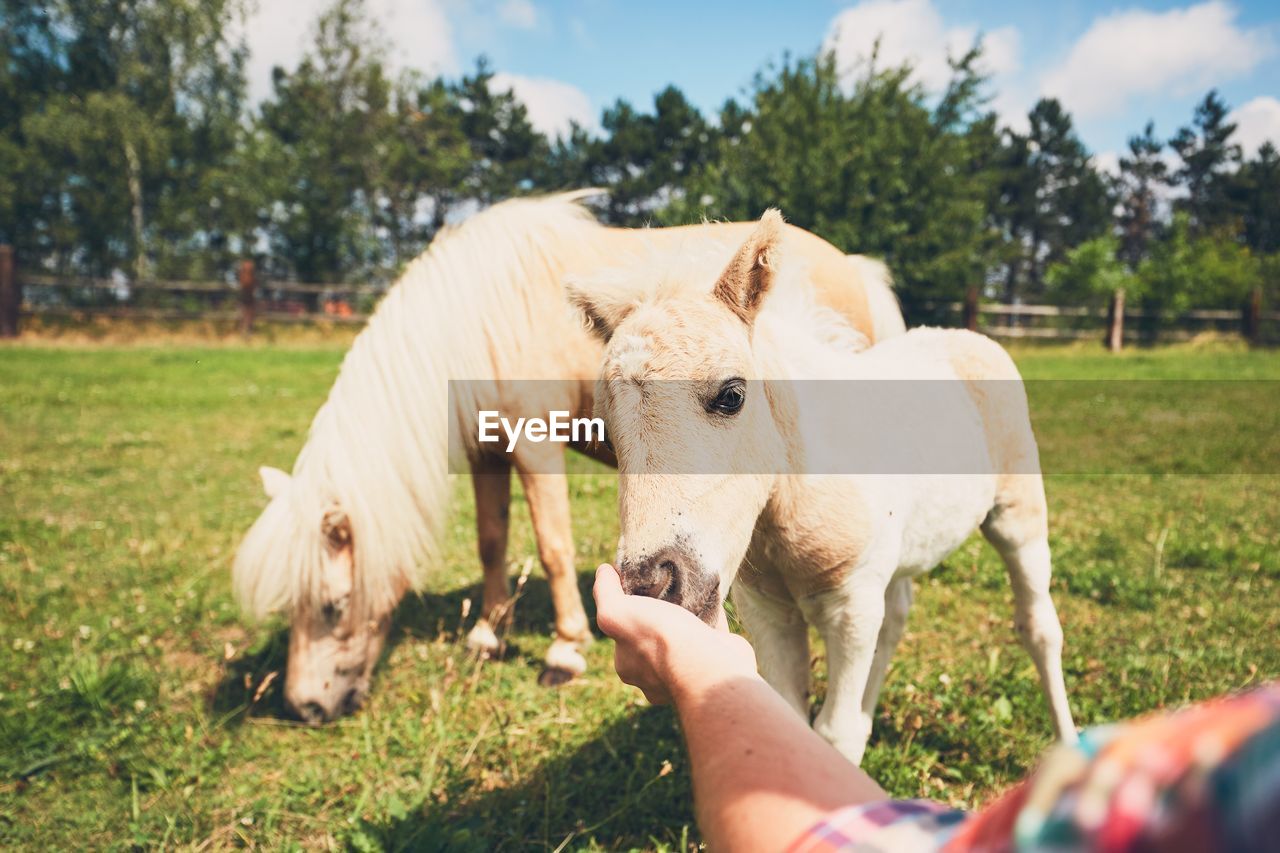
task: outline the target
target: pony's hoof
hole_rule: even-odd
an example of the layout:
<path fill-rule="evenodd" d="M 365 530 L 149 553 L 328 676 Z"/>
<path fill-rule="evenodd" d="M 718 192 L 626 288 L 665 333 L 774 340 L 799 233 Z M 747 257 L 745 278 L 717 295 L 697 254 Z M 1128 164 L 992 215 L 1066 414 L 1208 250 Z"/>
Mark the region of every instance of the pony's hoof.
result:
<path fill-rule="evenodd" d="M 476 655 L 483 658 L 491 658 L 497 655 L 500 645 L 498 638 L 490 625 L 482 619 L 469 632 L 466 639 L 467 648 Z"/>
<path fill-rule="evenodd" d="M 559 667 L 549 666 L 545 666 L 538 677 L 538 684 L 543 687 L 558 687 L 568 683 L 574 680 L 577 675 L 573 672 Z"/>
<path fill-rule="evenodd" d="M 558 638 L 552 642 L 544 661 L 544 667 L 538 679 L 539 685 L 546 687 L 556 687 L 566 684 L 586 671 L 587 663 L 578 648 L 578 643 Z"/>
<path fill-rule="evenodd" d="M 556 638 L 550 646 L 544 659 L 544 672 L 556 670 L 561 670 L 569 674 L 569 678 L 583 674 L 587 668 L 586 660 L 579 650 L 579 642 Z"/>

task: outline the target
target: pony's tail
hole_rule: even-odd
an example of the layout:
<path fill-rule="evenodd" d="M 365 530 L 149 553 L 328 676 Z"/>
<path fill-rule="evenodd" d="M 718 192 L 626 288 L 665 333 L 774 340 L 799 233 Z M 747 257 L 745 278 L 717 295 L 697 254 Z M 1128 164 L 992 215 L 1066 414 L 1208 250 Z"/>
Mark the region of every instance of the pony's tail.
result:
<path fill-rule="evenodd" d="M 886 264 L 881 260 L 862 255 L 847 255 L 849 261 L 854 265 L 858 275 L 863 284 L 871 316 L 874 339 L 877 342 L 905 333 L 906 328 L 899 301 L 893 290 L 892 276 Z"/>

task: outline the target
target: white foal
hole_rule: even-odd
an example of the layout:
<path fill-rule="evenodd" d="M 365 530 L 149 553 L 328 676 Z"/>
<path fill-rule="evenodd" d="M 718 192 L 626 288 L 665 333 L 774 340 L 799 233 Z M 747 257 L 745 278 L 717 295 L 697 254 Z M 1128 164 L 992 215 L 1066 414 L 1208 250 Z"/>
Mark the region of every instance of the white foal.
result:
<path fill-rule="evenodd" d="M 870 734 L 875 705 L 912 601 L 912 578 L 936 566 L 979 527 L 1007 564 L 1015 596 L 1015 625 L 1038 670 L 1058 738 L 1075 739 L 1061 667 L 1062 631 L 1049 593 L 1050 567 L 1046 502 L 1024 389 L 1011 358 L 986 337 L 962 331 L 917 330 L 865 350 L 834 316 L 791 286 L 765 301 L 779 270 L 780 215 L 771 210 L 722 273 L 693 258 L 655 258 L 652 267 L 620 271 L 569 293 L 608 344 L 595 402 L 619 461 L 621 534 L 616 559 L 625 590 L 674 601 L 710 621 L 730 588 L 757 652 L 761 673 L 802 716 L 808 714 L 809 665 L 808 624 L 822 633 L 828 653 L 829 687 L 814 727 L 854 762 L 860 761 Z"/>

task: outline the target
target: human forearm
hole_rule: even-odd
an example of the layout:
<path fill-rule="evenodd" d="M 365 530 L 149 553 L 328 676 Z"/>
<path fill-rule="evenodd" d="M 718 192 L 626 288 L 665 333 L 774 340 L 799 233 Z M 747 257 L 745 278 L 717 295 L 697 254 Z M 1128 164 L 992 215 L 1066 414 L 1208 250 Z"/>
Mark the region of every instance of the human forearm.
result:
<path fill-rule="evenodd" d="M 600 630 L 616 640 L 615 666 L 622 680 L 640 688 L 652 702 L 675 702 L 687 740 L 700 828 L 713 850 L 781 850 L 829 811 L 840 807 L 884 798 L 883 791 L 814 732 L 758 674 L 754 653 L 745 638 L 729 633 L 722 619 L 720 630 L 707 626 L 691 613 L 665 601 L 624 595 L 616 572 L 608 564 L 599 568 L 594 591 Z"/>
<path fill-rule="evenodd" d="M 882 789 L 811 730 L 762 679 L 737 677 L 713 684 L 684 684 L 674 697 L 689 752 L 699 826 L 712 850 L 782 850 L 825 814 L 839 807 L 886 798 Z"/>

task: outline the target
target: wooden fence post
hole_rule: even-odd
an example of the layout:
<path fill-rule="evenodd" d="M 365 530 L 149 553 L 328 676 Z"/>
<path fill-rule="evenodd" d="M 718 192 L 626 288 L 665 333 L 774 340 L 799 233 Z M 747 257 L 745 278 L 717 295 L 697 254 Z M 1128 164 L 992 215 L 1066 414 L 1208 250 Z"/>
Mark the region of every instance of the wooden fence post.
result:
<path fill-rule="evenodd" d="M 978 325 L 978 288 L 975 286 L 971 286 L 966 290 L 963 308 L 963 323 L 965 328 L 970 331 L 977 331 Z"/>
<path fill-rule="evenodd" d="M 250 259 L 245 259 L 240 262 L 238 273 L 240 293 L 241 321 L 241 332 L 247 339 L 252 333 L 256 310 L 256 270 L 254 261 Z"/>
<path fill-rule="evenodd" d="M 1108 313 L 1108 328 L 1106 342 L 1108 350 L 1112 352 L 1120 352 L 1123 346 L 1124 311 L 1125 297 L 1125 290 L 1121 288 L 1115 291 L 1112 296 Z"/>
<path fill-rule="evenodd" d="M 1260 344 L 1261 337 L 1262 287 L 1255 287 L 1250 294 L 1249 300 L 1243 312 L 1243 333 L 1246 340 L 1251 344 Z"/>
<path fill-rule="evenodd" d="M 0 246 L 0 338 L 16 338 L 19 334 L 19 318 L 22 300 L 21 287 L 16 277 L 14 251 L 12 246 L 5 244 Z"/>

